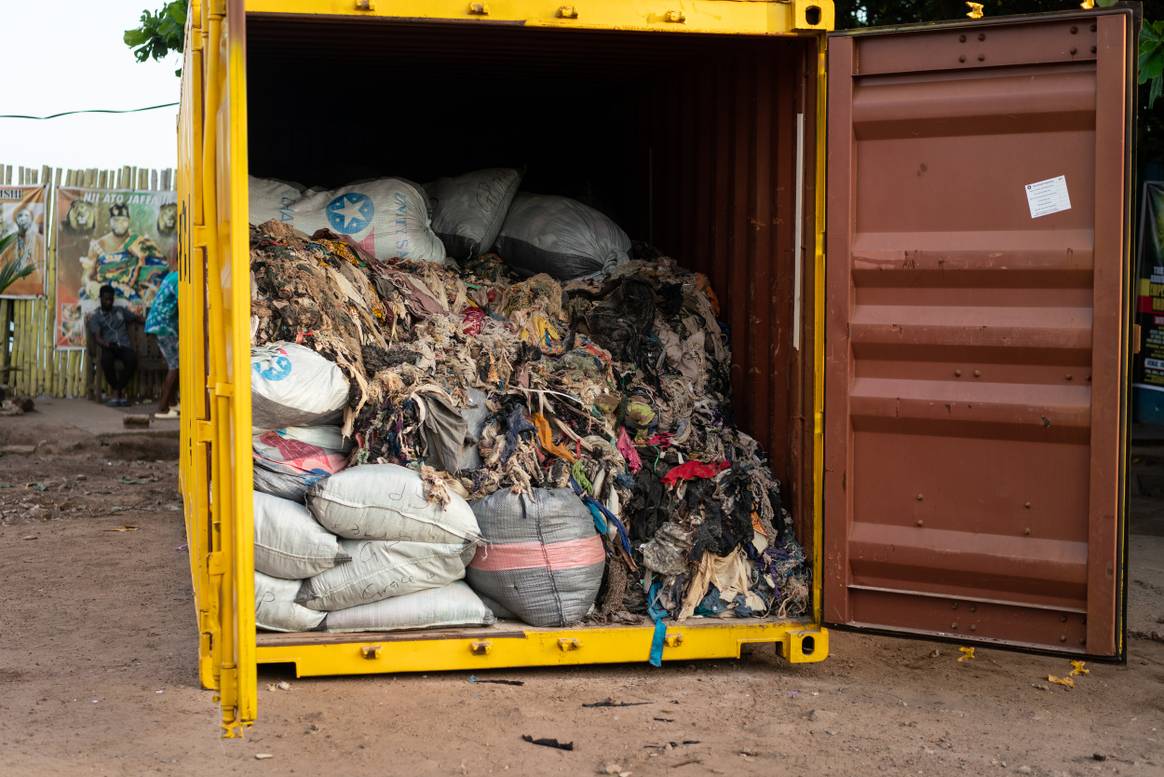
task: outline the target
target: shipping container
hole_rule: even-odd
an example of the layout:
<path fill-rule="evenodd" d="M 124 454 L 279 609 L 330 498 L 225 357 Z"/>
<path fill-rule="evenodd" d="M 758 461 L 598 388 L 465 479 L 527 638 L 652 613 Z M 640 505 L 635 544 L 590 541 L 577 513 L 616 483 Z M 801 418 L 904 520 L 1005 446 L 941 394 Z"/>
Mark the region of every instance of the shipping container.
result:
<path fill-rule="evenodd" d="M 646 661 L 653 631 L 649 625 L 550 629 L 516 626 L 385 634 L 255 634 L 253 597 L 248 173 L 330 185 L 383 175 L 425 177 L 496 165 L 527 165 L 531 189 L 585 193 L 630 232 L 710 277 L 731 330 L 733 398 L 741 426 L 766 447 L 813 565 L 812 612 L 805 619 L 697 619 L 668 624 L 664 661 L 736 657 L 747 643 L 774 643 L 789 662 L 820 661 L 828 655 L 828 625 L 1094 657 L 1124 656 L 1126 381 L 1130 346 L 1129 193 L 1136 18 L 1129 9 L 996 19 L 829 36 L 834 12 L 830 0 L 660 2 L 592 0 L 573 5 L 537 0 L 192 0 L 187 36 L 180 120 L 182 486 L 198 621 L 200 682 L 218 692 L 227 736 L 255 720 L 257 664 L 292 664 L 298 676 Z"/>

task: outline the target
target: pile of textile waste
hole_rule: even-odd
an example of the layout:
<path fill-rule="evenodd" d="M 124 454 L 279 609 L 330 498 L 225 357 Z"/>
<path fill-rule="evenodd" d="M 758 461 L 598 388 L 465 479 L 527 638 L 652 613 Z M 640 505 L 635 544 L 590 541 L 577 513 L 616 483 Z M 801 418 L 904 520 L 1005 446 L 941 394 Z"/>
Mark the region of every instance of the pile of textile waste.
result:
<path fill-rule="evenodd" d="M 623 261 L 603 272 L 563 282 L 543 273 L 521 278 L 496 254 L 451 263 L 378 258 L 356 242 L 323 229 L 310 236 L 273 220 L 251 229 L 253 379 L 256 413 L 256 489 L 306 507 L 317 523 L 339 537 L 327 575 L 352 564 L 369 543 L 417 542 L 395 516 L 389 529 L 369 539 L 364 513 L 347 522 L 323 517 L 324 491 L 335 481 L 374 465 L 410 473 L 409 492 L 421 495 L 403 514 L 457 515 L 455 536 L 423 537 L 442 546 L 428 589 L 457 592 L 456 615 L 426 621 L 414 612 L 363 613 L 343 621 L 350 628 L 390 628 L 459 623 L 490 624 L 494 615 L 563 626 L 584 617 L 590 621 L 636 623 L 648 618 L 803 616 L 808 610 L 810 571 L 774 477 L 757 442 L 731 424 L 728 345 L 708 279 L 665 258 Z M 330 627 L 316 615 L 384 602 L 316 597 L 307 570 L 295 570 L 278 603 L 310 609 L 299 619 L 313 629 Z M 276 376 L 296 347 L 322 358 L 336 373 L 311 378 L 303 399 L 281 400 L 262 375 Z M 561 566 L 584 569 L 568 604 L 497 601 L 495 590 L 556 591 Z M 377 489 L 368 486 L 363 510 L 385 513 L 400 505 L 375 504 Z M 485 600 L 465 598 L 478 579 L 506 582 L 476 591 Z M 259 420 L 261 406 L 295 409 Z M 541 569 L 527 559 L 532 546 L 547 560 Z M 332 425 L 327 435 L 300 431 L 322 423 Z M 410 547 L 407 561 L 424 555 Z"/>

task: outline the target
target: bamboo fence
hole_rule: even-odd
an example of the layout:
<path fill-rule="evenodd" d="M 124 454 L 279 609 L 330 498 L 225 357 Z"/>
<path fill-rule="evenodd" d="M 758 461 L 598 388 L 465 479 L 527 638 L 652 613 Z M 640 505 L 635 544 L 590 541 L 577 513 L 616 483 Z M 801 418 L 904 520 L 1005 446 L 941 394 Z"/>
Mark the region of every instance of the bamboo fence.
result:
<path fill-rule="evenodd" d="M 152 170 L 126 166 L 116 170 L 65 170 L 50 167 L 32 168 L 0 164 L 0 185 L 46 185 L 48 199 L 45 218 L 47 249 L 45 296 L 34 299 L 0 300 L 0 383 L 6 383 L 13 393 L 23 396 L 82 397 L 88 393 L 88 357 L 84 350 L 58 350 L 55 346 L 56 277 L 57 264 L 56 226 L 57 186 L 73 187 L 165 191 L 173 189 L 174 177 L 172 170 Z"/>

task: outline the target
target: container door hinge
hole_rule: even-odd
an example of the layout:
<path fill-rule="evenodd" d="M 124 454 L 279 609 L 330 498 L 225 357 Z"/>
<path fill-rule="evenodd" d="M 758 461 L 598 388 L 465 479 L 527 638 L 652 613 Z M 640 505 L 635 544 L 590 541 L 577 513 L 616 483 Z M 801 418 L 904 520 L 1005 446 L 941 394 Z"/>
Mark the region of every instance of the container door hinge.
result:
<path fill-rule="evenodd" d="M 233 385 L 229 383 L 214 383 L 214 392 L 216 396 L 223 397 L 232 397 L 234 392 Z"/>
<path fill-rule="evenodd" d="M 193 436 L 195 441 L 201 443 L 213 441 L 213 424 L 209 421 L 198 420 L 193 423 Z"/>
<path fill-rule="evenodd" d="M 208 246 L 209 242 L 209 234 L 210 230 L 204 225 L 194 225 L 192 228 L 193 233 L 192 240 L 194 246 L 204 248 Z"/>
<path fill-rule="evenodd" d="M 210 576 L 220 576 L 224 574 L 223 558 L 221 552 L 215 551 L 207 555 L 207 569 Z"/>

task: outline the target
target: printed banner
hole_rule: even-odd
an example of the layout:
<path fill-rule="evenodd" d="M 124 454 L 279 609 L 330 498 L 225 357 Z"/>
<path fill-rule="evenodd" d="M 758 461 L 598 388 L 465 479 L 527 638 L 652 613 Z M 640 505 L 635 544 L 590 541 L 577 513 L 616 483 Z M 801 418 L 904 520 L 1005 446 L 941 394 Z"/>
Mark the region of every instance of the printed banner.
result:
<path fill-rule="evenodd" d="M 1134 382 L 1135 387 L 1164 391 L 1164 182 L 1147 182 L 1143 191 L 1143 211 L 1138 257 L 1139 281 L 1136 319 L 1141 328 L 1141 350 L 1135 361 Z"/>
<path fill-rule="evenodd" d="M 62 188 L 57 191 L 56 225 L 57 233 L 57 288 L 56 345 L 62 349 L 83 348 L 86 342 L 85 319 L 99 304 L 99 291 L 105 284 L 114 288 L 115 304 L 126 306 L 144 318 L 160 284 L 176 257 L 177 241 L 176 195 L 172 192 Z"/>
<path fill-rule="evenodd" d="M 0 259 L 0 298 L 29 298 L 45 295 L 46 257 L 46 186 L 0 186 Z"/>

